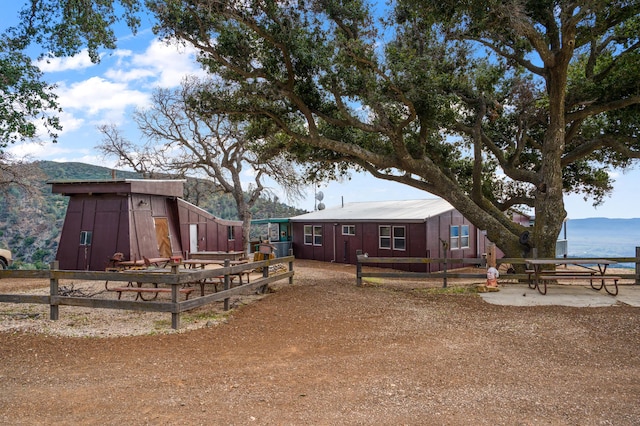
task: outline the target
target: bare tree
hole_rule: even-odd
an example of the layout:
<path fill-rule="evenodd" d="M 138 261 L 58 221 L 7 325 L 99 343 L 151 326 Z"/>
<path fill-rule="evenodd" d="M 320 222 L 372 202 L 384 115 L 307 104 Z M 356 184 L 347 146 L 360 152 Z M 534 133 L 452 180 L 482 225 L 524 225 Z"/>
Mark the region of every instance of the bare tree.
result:
<path fill-rule="evenodd" d="M 26 160 L 15 158 L 8 153 L 0 151 L 0 192 L 8 197 L 11 196 L 10 189 L 15 187 L 22 196 L 37 197 L 41 196 L 40 189 L 37 183 L 45 179 L 44 175 L 36 163 L 30 162 Z"/>
<path fill-rule="evenodd" d="M 154 90 L 151 108 L 136 111 L 134 119 L 142 133 L 149 140 L 142 146 L 138 146 L 125 139 L 114 126 L 103 126 L 99 129 L 106 136 L 99 148 L 104 154 L 119 157 L 119 163 L 151 177 L 166 174 L 209 180 L 212 184 L 211 189 L 231 194 L 235 201 L 239 217 L 243 224 L 243 246 L 246 251 L 248 242 L 252 215 L 251 209 L 262 195 L 272 190 L 264 185 L 267 176 L 279 184 L 291 200 L 301 196 L 303 181 L 299 179 L 293 163 L 278 152 L 271 151 L 267 154 L 260 151 L 261 139 L 255 135 L 270 136 L 263 131 L 256 133 L 247 122 L 221 115 L 205 115 L 199 107 L 198 96 L 205 89 L 211 94 L 212 80 L 201 80 L 195 77 L 186 77 L 178 90 L 160 89 Z M 243 184 L 247 176 L 251 176 L 251 182 Z"/>

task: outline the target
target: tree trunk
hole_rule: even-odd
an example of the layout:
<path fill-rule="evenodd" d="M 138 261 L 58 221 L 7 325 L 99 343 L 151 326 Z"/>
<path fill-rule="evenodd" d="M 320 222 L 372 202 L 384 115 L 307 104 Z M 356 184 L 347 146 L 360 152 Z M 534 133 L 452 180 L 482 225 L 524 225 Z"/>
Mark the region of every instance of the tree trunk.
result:
<path fill-rule="evenodd" d="M 565 135 L 565 112 L 564 105 L 565 101 L 566 69 L 563 65 L 548 69 L 547 85 L 549 96 L 549 124 L 542 149 L 542 160 L 536 192 L 535 205 L 535 220 L 533 236 L 534 245 L 537 250 L 537 256 L 541 258 L 554 258 L 556 254 L 556 242 L 566 215 L 566 211 L 564 207 L 561 158 L 564 151 Z"/>

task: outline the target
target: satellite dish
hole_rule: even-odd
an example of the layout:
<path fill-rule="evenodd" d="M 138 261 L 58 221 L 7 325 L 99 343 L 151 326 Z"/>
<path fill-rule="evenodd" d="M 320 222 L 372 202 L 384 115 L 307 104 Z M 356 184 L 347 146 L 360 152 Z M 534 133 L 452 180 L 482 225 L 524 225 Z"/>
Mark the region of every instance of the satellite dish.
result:
<path fill-rule="evenodd" d="M 316 194 L 315 198 L 319 201 L 323 200 L 324 196 L 323 192 L 321 191 L 320 191 Z"/>
<path fill-rule="evenodd" d="M 325 207 L 324 203 L 319 203 L 317 207 L 319 211 L 320 210 L 324 210 L 325 208 Z"/>

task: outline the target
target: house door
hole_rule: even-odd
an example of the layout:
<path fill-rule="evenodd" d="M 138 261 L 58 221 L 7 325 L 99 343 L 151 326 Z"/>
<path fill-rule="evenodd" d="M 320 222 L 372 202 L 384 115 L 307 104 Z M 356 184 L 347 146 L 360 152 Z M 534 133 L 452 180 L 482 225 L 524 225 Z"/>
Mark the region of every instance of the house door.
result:
<path fill-rule="evenodd" d="M 157 217 L 159 218 L 154 218 L 155 229 L 159 252 L 160 257 L 167 257 L 167 258 L 172 256 L 172 250 L 169 232 L 168 218 Z"/>
<path fill-rule="evenodd" d="M 343 263 L 347 264 L 350 263 L 350 258 L 349 241 L 346 239 L 344 239 L 343 243 L 344 247 L 343 256 Z"/>
<path fill-rule="evenodd" d="M 189 227 L 190 243 L 189 252 L 191 253 L 198 252 L 198 225 L 196 224 L 190 224 Z"/>

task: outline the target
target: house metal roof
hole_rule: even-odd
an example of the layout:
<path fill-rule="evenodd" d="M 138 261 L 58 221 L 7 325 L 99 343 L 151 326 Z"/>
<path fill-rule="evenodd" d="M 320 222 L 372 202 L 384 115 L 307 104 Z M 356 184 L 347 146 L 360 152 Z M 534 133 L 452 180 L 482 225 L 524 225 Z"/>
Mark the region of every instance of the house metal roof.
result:
<path fill-rule="evenodd" d="M 425 222 L 428 218 L 439 215 L 448 211 L 454 210 L 454 207 L 445 200 L 439 198 L 429 199 L 394 201 L 362 202 L 347 203 L 343 206 L 316 211 L 293 217 L 289 220 L 292 222 L 307 222 L 314 221 L 318 222 L 327 221 L 339 221 L 344 222 L 351 221 L 355 222 L 370 221 L 388 221 Z"/>

